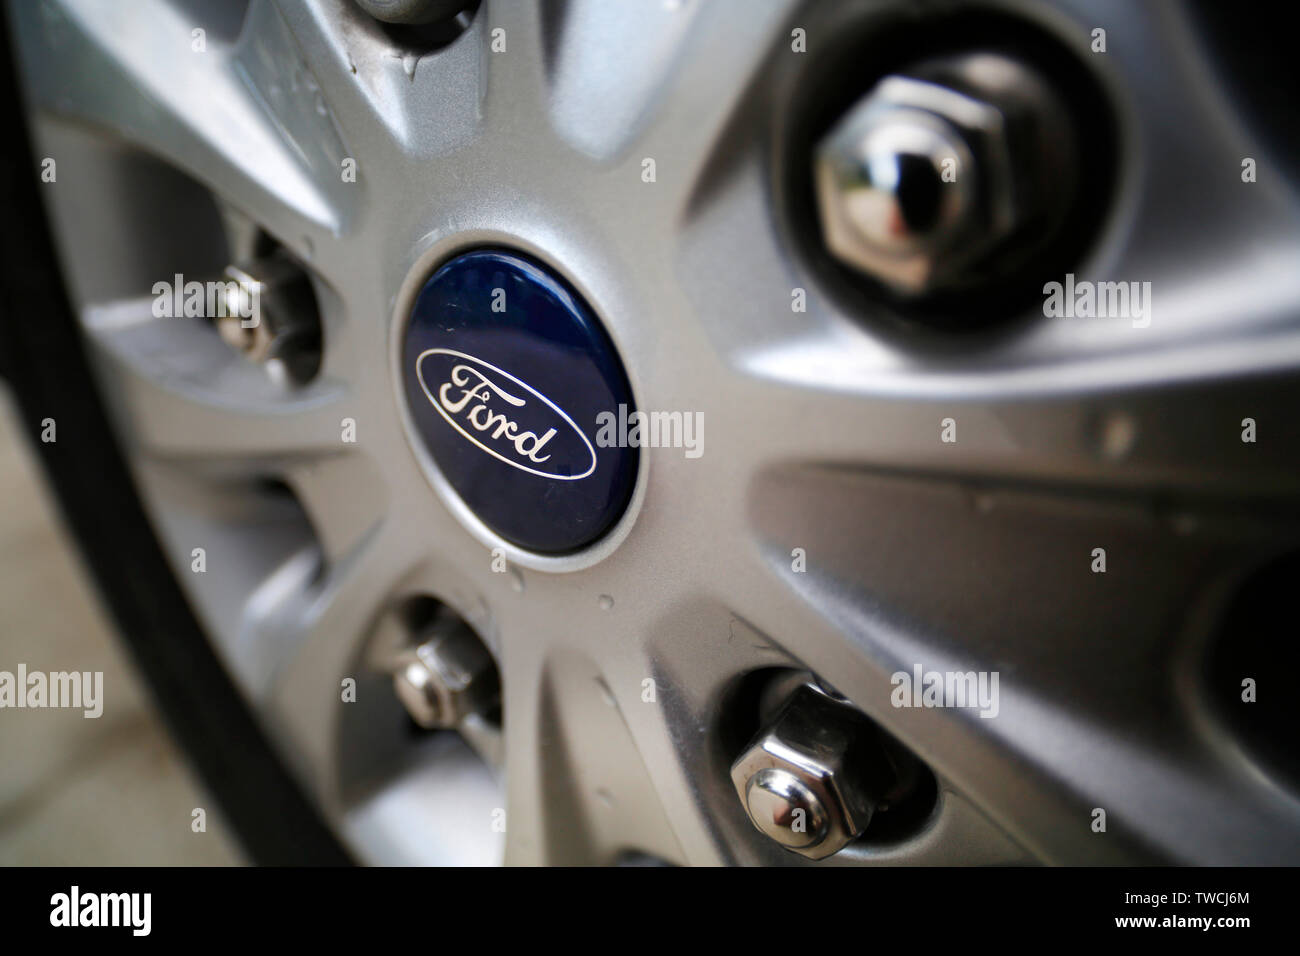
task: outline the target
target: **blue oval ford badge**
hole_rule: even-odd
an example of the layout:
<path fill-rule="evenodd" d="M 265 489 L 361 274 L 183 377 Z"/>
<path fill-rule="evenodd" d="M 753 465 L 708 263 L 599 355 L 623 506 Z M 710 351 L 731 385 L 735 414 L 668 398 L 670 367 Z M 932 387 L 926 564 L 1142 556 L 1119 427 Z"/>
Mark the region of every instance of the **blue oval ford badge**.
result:
<path fill-rule="evenodd" d="M 402 360 L 405 393 L 414 424 L 440 471 L 480 520 L 503 538 L 527 549 L 549 554 L 573 552 L 598 539 L 619 519 L 630 497 L 637 470 L 637 448 L 601 447 L 595 442 L 597 414 L 634 409 L 629 383 L 608 337 L 576 293 L 542 266 L 516 253 L 482 249 L 456 257 L 439 268 L 421 290 L 405 333 Z"/>

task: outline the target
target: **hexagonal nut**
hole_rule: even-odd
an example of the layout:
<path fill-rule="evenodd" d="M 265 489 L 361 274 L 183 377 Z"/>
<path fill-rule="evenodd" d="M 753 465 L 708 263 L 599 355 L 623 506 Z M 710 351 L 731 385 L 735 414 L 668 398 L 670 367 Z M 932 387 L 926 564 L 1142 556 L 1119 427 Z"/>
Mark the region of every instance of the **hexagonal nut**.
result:
<path fill-rule="evenodd" d="M 220 280 L 222 307 L 216 323 L 221 338 L 251 361 L 262 364 L 298 351 L 319 350 L 319 319 L 309 278 L 303 269 L 284 254 L 274 254 L 228 266 Z"/>
<path fill-rule="evenodd" d="M 878 782 L 862 764 L 863 735 L 872 733 L 870 723 L 849 704 L 834 700 L 809 684 L 798 688 L 770 724 L 757 735 L 731 766 L 731 776 L 742 805 L 757 829 L 787 849 L 815 860 L 835 854 L 867 828 L 876 807 Z"/>
<path fill-rule="evenodd" d="M 216 321 L 219 336 L 230 346 L 255 362 L 264 361 L 270 354 L 274 338 L 271 324 L 261 320 L 260 301 L 265 289 L 265 282 L 256 275 L 255 266 L 232 266 L 225 270 L 220 286 L 224 302 Z"/>
<path fill-rule="evenodd" d="M 814 183 L 824 242 L 834 256 L 904 295 L 922 295 L 944 284 L 1035 219 L 1052 200 L 1052 190 L 1044 184 L 1043 160 L 1051 156 L 1054 173 L 1072 179 L 1066 144 L 1072 139 L 1063 109 L 1046 84 L 1029 69 L 997 54 L 971 54 L 924 63 L 907 75 L 890 75 L 879 81 L 817 145 L 814 163 Z"/>
<path fill-rule="evenodd" d="M 430 729 L 455 727 L 471 714 L 485 712 L 499 699 L 499 682 L 491 656 L 475 636 L 465 628 L 455 628 L 438 633 L 425 642 L 398 654 L 393 669 L 394 690 L 413 720 L 421 726 Z"/>

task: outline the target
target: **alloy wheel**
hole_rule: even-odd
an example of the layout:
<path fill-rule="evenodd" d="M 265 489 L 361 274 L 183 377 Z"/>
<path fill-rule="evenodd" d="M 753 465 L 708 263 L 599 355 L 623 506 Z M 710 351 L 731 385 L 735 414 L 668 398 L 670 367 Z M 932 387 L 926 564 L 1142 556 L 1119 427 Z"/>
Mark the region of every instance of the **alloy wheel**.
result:
<path fill-rule="evenodd" d="M 44 194 L 98 381 L 160 540 L 222 661 L 289 765 L 358 859 L 379 863 L 800 863 L 747 819 L 729 770 L 763 723 L 761 699 L 806 672 L 921 766 L 933 785 L 821 863 L 1284 862 L 1300 845 L 1295 776 L 1270 755 L 1283 729 L 1240 717 L 1231 689 L 1285 660 L 1276 644 L 1222 665 L 1242 586 L 1300 542 L 1297 402 L 1300 200 L 1258 125 L 1204 79 L 1221 66 L 1192 11 L 1168 5 L 997 4 L 995 13 L 1050 36 L 1084 63 L 1115 128 L 1076 130 L 1114 145 L 1114 168 L 1071 269 L 1081 277 L 1150 282 L 1149 323 L 1044 315 L 1040 298 L 961 329 L 843 277 L 817 244 L 808 136 L 818 110 L 848 96 L 818 72 L 819 46 L 914 26 L 900 4 L 482 2 L 432 31 L 381 25 L 353 2 L 220 4 L 54 0 L 9 4 L 37 152 L 58 164 Z M 475 249 L 502 249 L 535 263 L 589 307 L 619 358 L 638 407 L 702 417 L 699 449 L 642 448 L 625 506 L 595 542 L 555 553 L 514 543 L 471 507 L 422 443 L 405 388 L 404 337 L 421 292 L 439 267 Z M 155 286 L 274 256 L 305 276 L 320 353 L 301 375 L 283 361 L 251 361 L 204 316 L 157 316 Z M 394 662 L 441 619 L 473 633 L 499 672 L 500 714 L 475 713 L 454 732 L 417 729 L 394 689 Z M 997 711 L 896 705 L 897 674 L 997 673 Z M 1097 18 L 1109 27 L 1104 61 L 1088 45 Z M 1275 172 L 1242 182 L 1243 156 Z"/>

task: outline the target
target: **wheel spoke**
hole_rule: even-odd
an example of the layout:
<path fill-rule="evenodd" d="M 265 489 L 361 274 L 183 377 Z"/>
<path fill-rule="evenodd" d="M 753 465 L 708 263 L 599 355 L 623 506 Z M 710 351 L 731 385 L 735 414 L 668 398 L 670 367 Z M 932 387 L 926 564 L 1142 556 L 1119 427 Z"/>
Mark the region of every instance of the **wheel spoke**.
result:
<path fill-rule="evenodd" d="M 446 47 L 433 52 L 408 44 L 395 43 L 388 33 L 350 4 L 322 5 L 294 4 L 280 12 L 318 80 L 323 97 L 344 133 L 361 168 L 357 181 L 381 181 L 384 176 L 412 176 L 408 158 L 443 155 L 467 143 L 482 125 L 483 24 L 478 21 Z M 527 35 L 519 30 L 512 63 L 523 57 Z"/>
<path fill-rule="evenodd" d="M 539 648 L 513 644 L 506 648 L 503 679 L 511 695 L 505 726 L 505 758 L 508 786 L 507 863 L 530 865 L 609 865 L 633 854 L 677 864 L 719 862 L 705 812 L 683 767 L 679 767 L 671 726 L 653 696 L 647 701 L 644 675 L 648 668 L 608 660 L 604 671 L 597 659 L 613 657 L 601 653 L 596 639 L 590 653 L 574 648 L 539 653 Z"/>
<path fill-rule="evenodd" d="M 345 418 L 356 414 L 343 385 L 322 383 L 291 393 L 270 380 L 262 370 L 234 355 L 203 319 L 153 317 L 148 298 L 88 309 L 85 322 L 106 388 L 123 420 L 124 429 L 136 447 L 152 458 L 203 467 L 235 466 L 272 475 L 297 458 L 347 455 L 359 446 L 345 440 Z"/>
<path fill-rule="evenodd" d="M 292 103 L 286 97 L 266 105 L 254 84 L 267 78 L 247 73 L 236 40 L 193 20 L 179 5 L 153 0 L 123 5 L 106 0 L 62 0 L 58 3 L 22 4 L 15 6 L 18 41 L 35 104 L 43 114 L 86 122 L 177 165 L 240 209 L 256 216 L 273 234 L 296 241 L 301 235 L 340 232 L 350 196 L 339 176 L 341 146 L 326 117 L 304 108 L 301 99 L 313 95 L 301 76 Z M 292 48 L 268 52 L 266 36 L 256 38 L 256 53 L 265 59 L 277 54 L 290 65 L 297 57 Z M 273 24 L 277 17 L 271 4 L 258 2 L 253 9 Z M 205 30 L 200 51 L 194 30 Z"/>
<path fill-rule="evenodd" d="M 711 432 L 722 437 L 764 434 L 764 443 L 740 442 L 726 451 L 769 463 L 812 462 L 876 472 L 966 481 L 972 489 L 997 485 L 1088 488 L 1127 494 L 1252 497 L 1291 494 L 1300 489 L 1300 447 L 1290 438 L 1296 429 L 1284 412 L 1300 398 L 1293 368 L 1300 367 L 1300 338 L 1283 333 L 1240 349 L 1192 349 L 1184 359 L 1165 351 L 1163 359 L 1199 371 L 1186 379 L 1136 381 L 1099 390 L 1084 382 L 1151 370 L 1150 360 L 1121 358 L 1089 364 L 1073 363 L 1033 372 L 904 373 L 846 369 L 828 342 L 805 349 L 777 349 L 751 358 L 742 375 L 749 397 L 722 410 L 727 419 Z M 1264 448 L 1241 441 L 1246 418 L 1267 422 L 1281 440 Z"/>
<path fill-rule="evenodd" d="M 383 687 L 365 669 L 359 638 L 370 634 L 404 578 L 411 573 L 425 550 L 417 537 L 399 523 L 386 520 L 371 530 L 347 557 L 329 567 L 319 581 L 270 607 L 254 625 L 258 644 L 271 647 L 275 665 L 263 671 L 275 675 L 266 690 L 268 707 L 316 794 L 329 806 L 339 811 L 343 788 L 340 778 L 341 743 L 339 735 L 345 700 L 344 680 L 356 681 L 356 697 Z"/>
<path fill-rule="evenodd" d="M 703 201 L 743 160 L 748 139 L 756 128 L 745 123 L 744 111 L 755 107 L 752 89 L 773 56 L 796 55 L 791 46 L 792 15 L 800 5 L 786 2 L 745 3 L 741 2 L 666 4 L 670 22 L 660 28 L 660 42 L 653 70 L 618 71 L 645 87 L 647 121 L 636 142 L 643 155 L 662 158 L 656 182 L 672 192 L 673 199 L 663 204 L 675 220 Z"/>

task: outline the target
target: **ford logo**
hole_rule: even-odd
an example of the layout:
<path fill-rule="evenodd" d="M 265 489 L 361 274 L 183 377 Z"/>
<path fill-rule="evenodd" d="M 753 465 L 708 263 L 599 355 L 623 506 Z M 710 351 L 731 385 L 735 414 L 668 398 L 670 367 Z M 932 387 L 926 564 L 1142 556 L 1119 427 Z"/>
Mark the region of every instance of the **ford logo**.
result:
<path fill-rule="evenodd" d="M 423 391 L 438 413 L 469 442 L 508 465 L 541 477 L 562 480 L 580 480 L 594 473 L 597 463 L 595 448 L 580 428 L 558 405 L 517 377 L 485 361 L 452 349 L 434 348 L 420 353 L 415 368 Z M 558 453 L 558 462 L 576 462 L 577 473 L 556 470 L 556 463 L 546 470 L 535 467 L 551 461 Z M 431 389 L 429 378 L 443 383 Z M 555 421 L 554 427 L 546 427 L 548 421 Z"/>
<path fill-rule="evenodd" d="M 639 448 L 595 443 L 596 427 L 602 416 L 632 412 L 636 405 L 626 374 L 608 334 L 577 290 L 548 267 L 520 253 L 499 249 L 478 249 L 455 256 L 438 267 L 421 288 L 399 340 L 401 381 L 412 437 L 428 455 L 417 456 L 438 495 L 458 497 L 451 511 L 491 546 L 494 537 L 546 556 L 573 553 L 594 543 L 616 525 L 631 498 L 638 472 Z"/>

